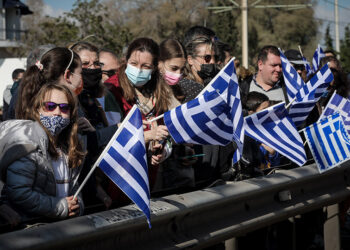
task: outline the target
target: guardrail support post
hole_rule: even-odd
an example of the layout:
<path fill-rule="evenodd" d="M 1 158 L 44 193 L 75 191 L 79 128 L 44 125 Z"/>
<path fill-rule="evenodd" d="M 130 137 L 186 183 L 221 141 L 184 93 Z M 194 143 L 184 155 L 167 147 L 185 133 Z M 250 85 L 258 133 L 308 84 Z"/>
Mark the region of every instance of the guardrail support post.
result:
<path fill-rule="evenodd" d="M 327 209 L 327 219 L 324 225 L 324 242 L 325 250 L 339 250 L 341 249 L 340 236 L 340 232 L 339 211 L 339 204 L 333 204 L 335 205 L 328 206 Z"/>

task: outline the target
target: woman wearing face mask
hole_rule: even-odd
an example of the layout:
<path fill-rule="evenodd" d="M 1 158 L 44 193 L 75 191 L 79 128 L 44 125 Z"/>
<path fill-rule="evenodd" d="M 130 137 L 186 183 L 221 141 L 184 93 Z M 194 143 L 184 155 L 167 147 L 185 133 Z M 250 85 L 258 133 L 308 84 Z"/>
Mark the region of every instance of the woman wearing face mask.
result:
<path fill-rule="evenodd" d="M 87 42 L 79 42 L 72 45 L 70 48 L 80 56 L 82 63 L 82 69 L 83 89 L 78 97 L 81 109 L 79 110 L 86 119 L 84 121 L 81 125 L 81 133 L 87 136 L 87 148 L 89 153 L 87 154 L 82 173 L 80 177 L 80 181 L 84 181 L 83 180 L 89 171 L 93 163 L 95 162 L 102 151 L 103 147 L 107 144 L 117 129 L 117 124 L 109 124 L 106 114 L 97 98 L 102 97 L 110 101 L 107 106 L 119 106 L 112 93 L 105 89 L 102 80 L 102 73 L 99 61 L 99 56 L 97 47 Z M 104 191 L 108 182 L 104 174 L 98 169 L 96 170 L 95 176 L 89 179 L 87 184 L 82 191 L 86 204 L 93 205 L 102 201 L 107 209 L 111 206 L 112 201 L 106 192 Z"/>
<path fill-rule="evenodd" d="M 113 93 L 126 115 L 129 111 L 135 103 L 142 113 L 144 121 L 150 119 L 163 113 L 179 104 L 174 97 L 170 88 L 159 76 L 158 67 L 159 51 L 159 47 L 156 42 L 149 38 L 140 38 L 133 41 L 128 47 L 126 55 L 126 63 L 120 66 L 118 74 L 108 79 L 107 83 L 115 86 Z M 151 186 L 155 181 L 155 176 L 157 171 L 157 167 L 163 158 L 163 146 L 157 142 L 162 141 L 164 142 L 169 133 L 164 125 L 157 125 L 157 122 L 147 126 L 144 133 L 146 145 L 150 147 L 149 154 L 150 156 L 149 161 L 150 180 Z"/>
<path fill-rule="evenodd" d="M 0 162 L 1 178 L 5 184 L 1 198 L 21 215 L 22 221 L 39 216 L 58 218 L 65 218 L 78 215 L 83 213 L 83 201 L 79 198 L 73 199 L 74 193 L 78 187 L 77 179 L 79 175 L 81 164 L 85 155 L 78 139 L 77 112 L 76 100 L 71 91 L 63 85 L 51 84 L 44 84 L 35 97 L 32 108 L 28 110 L 27 116 L 29 120 L 11 120 L 1 123 L 0 134 Z"/>
<path fill-rule="evenodd" d="M 69 49 L 61 47 L 57 47 L 50 50 L 43 55 L 40 61 L 39 61 L 34 65 L 28 68 L 24 74 L 20 86 L 16 106 L 16 119 L 28 119 L 28 114 L 30 113 L 33 106 L 34 98 L 42 86 L 48 83 L 55 83 L 65 85 L 76 94 L 80 93 L 83 87 L 81 72 L 81 61 L 78 55 Z"/>
<path fill-rule="evenodd" d="M 197 37 L 190 41 L 185 45 L 185 47 L 187 54 L 187 60 L 185 69 L 184 74 L 184 78 L 179 82 L 179 86 L 180 86 L 185 96 L 184 102 L 191 100 L 197 96 L 201 91 L 215 76 L 219 71 L 218 67 L 215 63 L 215 45 L 210 38 L 204 37 Z"/>
<path fill-rule="evenodd" d="M 163 163 L 162 176 L 162 180 L 163 188 L 170 189 L 168 188 L 193 187 L 194 183 L 194 172 L 192 166 L 192 164 L 198 159 L 190 156 L 194 154 L 194 152 L 191 145 L 172 145 L 172 153 L 168 159 Z M 161 76 L 166 83 L 171 87 L 175 96 L 179 102 L 182 102 L 185 97 L 178 83 L 181 80 L 186 61 L 186 52 L 182 44 L 178 41 L 174 39 L 166 39 L 160 45 L 160 52 L 158 68 Z"/>
<path fill-rule="evenodd" d="M 185 66 L 186 58 L 186 52 L 182 44 L 178 40 L 172 39 L 165 39 L 160 45 L 160 54 L 158 67 L 160 74 L 166 83 L 171 87 L 176 98 L 182 103 L 184 96 L 178 84 L 182 77 Z"/>

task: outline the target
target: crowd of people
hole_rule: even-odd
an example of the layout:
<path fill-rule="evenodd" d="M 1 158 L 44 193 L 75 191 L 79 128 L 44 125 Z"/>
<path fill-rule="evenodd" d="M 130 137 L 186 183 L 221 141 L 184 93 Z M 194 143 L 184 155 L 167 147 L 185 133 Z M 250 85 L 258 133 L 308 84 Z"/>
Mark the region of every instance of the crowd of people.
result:
<path fill-rule="evenodd" d="M 246 136 L 242 159 L 236 164 L 231 163 L 236 148 L 233 143 L 226 146 L 175 144 L 171 139 L 166 127 L 161 120 L 148 122 L 153 118 L 195 98 L 233 56 L 231 47 L 217 38 L 214 31 L 202 26 L 195 26 L 188 30 L 183 40 L 167 39 L 158 44 L 150 38 L 138 38 L 128 44 L 126 53 L 120 58 L 116 52 L 82 41 L 62 47 L 44 45 L 34 49 L 28 56 L 26 70 L 17 69 L 12 73 L 14 84 L 5 88 L 3 121 L 0 125 L 0 176 L 4 186 L 1 193 L 0 214 L 3 220 L 13 226 L 24 224 L 36 217 L 66 218 L 83 214 L 85 208 L 101 204 L 106 209 L 124 205 L 131 202 L 113 182 L 108 179 L 98 168 L 76 199 L 72 196 L 118 128 L 123 119 L 135 104 L 140 109 L 144 123 L 144 135 L 147 151 L 151 196 L 167 194 L 215 185 L 219 181 L 240 180 L 264 175 L 266 170 L 289 162 L 273 149 Z M 281 101 L 288 103 L 286 88 L 283 80 L 280 53 L 276 46 L 268 45 L 262 48 L 257 56 L 256 73 L 242 67 L 236 58 L 235 63 L 240 89 L 244 116 L 255 113 Z M 303 126 L 316 121 L 334 91 L 347 99 L 350 93 L 349 81 L 334 53 L 323 58 L 322 63 L 328 62 L 334 75 L 334 80 Z M 306 83 L 305 63 L 298 50 L 286 50 L 285 54 Z"/>

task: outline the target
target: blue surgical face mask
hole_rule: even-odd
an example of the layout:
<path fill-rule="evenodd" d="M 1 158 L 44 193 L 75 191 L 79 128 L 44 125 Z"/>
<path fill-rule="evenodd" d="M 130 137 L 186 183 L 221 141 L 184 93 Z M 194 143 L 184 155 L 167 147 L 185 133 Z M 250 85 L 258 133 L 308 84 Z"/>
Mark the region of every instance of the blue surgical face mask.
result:
<path fill-rule="evenodd" d="M 70 119 L 68 118 L 64 118 L 61 116 L 45 116 L 41 114 L 40 115 L 40 121 L 44 127 L 48 129 L 53 136 L 55 136 L 57 135 L 70 124 Z"/>
<path fill-rule="evenodd" d="M 129 80 L 137 87 L 145 85 L 151 78 L 152 70 L 150 69 L 140 69 L 129 64 L 127 64 L 127 68 L 126 68 L 125 72 Z"/>

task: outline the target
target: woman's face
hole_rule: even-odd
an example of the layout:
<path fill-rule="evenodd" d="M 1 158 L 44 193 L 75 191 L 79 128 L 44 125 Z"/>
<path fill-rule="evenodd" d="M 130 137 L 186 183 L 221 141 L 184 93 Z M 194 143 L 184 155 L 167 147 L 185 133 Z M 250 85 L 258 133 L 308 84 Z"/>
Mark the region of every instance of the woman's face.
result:
<path fill-rule="evenodd" d="M 178 74 L 182 74 L 183 70 L 185 66 L 186 59 L 182 57 L 178 57 L 180 58 L 174 58 L 163 61 L 160 61 L 158 66 L 159 70 L 162 74 L 165 74 L 165 71 L 167 71 Z"/>
<path fill-rule="evenodd" d="M 99 57 L 98 59 L 97 53 L 92 51 L 86 50 L 82 50 L 77 54 L 80 56 L 82 63 L 82 68 L 91 69 L 95 69 L 100 68 Z"/>
<path fill-rule="evenodd" d="M 200 69 L 202 64 L 214 64 L 215 62 L 215 52 L 212 46 L 211 46 L 207 44 L 201 44 L 197 46 L 196 50 L 196 54 L 192 56 L 189 56 L 188 61 L 188 62 L 191 67 L 192 71 L 196 72 L 201 70 Z"/>
<path fill-rule="evenodd" d="M 80 63 L 79 66 L 75 68 L 73 72 L 70 72 L 67 82 L 66 86 L 76 94 L 79 94 L 80 90 L 83 88 L 82 71 L 82 67 Z"/>
<path fill-rule="evenodd" d="M 45 116 L 61 116 L 64 118 L 70 118 L 70 107 L 68 103 L 68 100 L 65 93 L 61 91 L 54 89 L 53 90 L 47 93 L 46 94 L 44 100 L 44 106 L 40 107 L 39 109 L 39 113 Z M 68 104 L 68 109 L 67 107 Z"/>
<path fill-rule="evenodd" d="M 142 51 L 133 51 L 130 56 L 130 57 L 127 62 L 129 64 L 137 68 L 142 69 L 152 70 L 154 66 L 153 63 L 153 58 L 152 54 L 146 51 L 140 52 Z"/>

